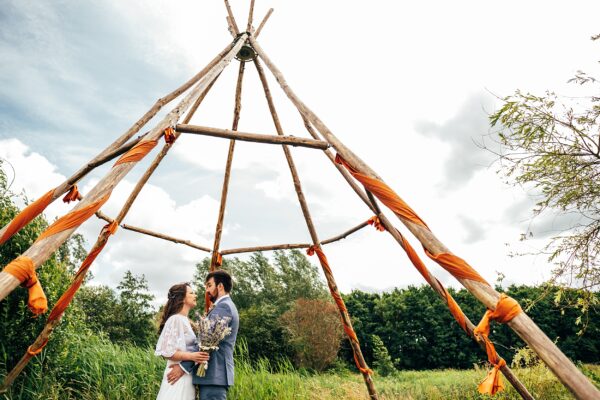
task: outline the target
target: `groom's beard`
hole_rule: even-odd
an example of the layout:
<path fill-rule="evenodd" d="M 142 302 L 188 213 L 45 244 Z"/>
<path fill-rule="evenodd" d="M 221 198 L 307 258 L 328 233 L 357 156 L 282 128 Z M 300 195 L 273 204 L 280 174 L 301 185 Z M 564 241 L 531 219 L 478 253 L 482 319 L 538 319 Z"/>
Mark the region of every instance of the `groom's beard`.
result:
<path fill-rule="evenodd" d="M 217 299 L 217 295 L 215 295 L 209 292 L 208 295 L 208 296 L 210 300 L 210 301 L 214 303 Z"/>

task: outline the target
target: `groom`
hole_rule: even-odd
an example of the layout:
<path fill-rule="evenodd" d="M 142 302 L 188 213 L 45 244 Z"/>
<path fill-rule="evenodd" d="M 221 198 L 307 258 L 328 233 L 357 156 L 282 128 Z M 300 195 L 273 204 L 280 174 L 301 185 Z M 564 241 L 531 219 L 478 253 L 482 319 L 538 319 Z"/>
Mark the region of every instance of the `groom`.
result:
<path fill-rule="evenodd" d="M 228 388 L 234 384 L 234 366 L 233 355 L 239 324 L 239 317 L 237 309 L 229 295 L 232 288 L 232 278 L 228 273 L 222 270 L 218 270 L 209 273 L 206 278 L 205 283 L 206 292 L 213 305 L 208 314 L 208 318 L 225 317 L 230 317 L 231 334 L 225 337 L 219 344 L 219 349 L 211 353 L 205 377 L 197 377 L 196 372 L 197 367 L 190 361 L 184 361 L 179 365 L 175 364 L 172 368 L 167 377 L 169 383 L 173 384 L 185 373 L 193 373 L 193 384 L 199 385 L 200 393 L 200 400 L 226 400 Z"/>

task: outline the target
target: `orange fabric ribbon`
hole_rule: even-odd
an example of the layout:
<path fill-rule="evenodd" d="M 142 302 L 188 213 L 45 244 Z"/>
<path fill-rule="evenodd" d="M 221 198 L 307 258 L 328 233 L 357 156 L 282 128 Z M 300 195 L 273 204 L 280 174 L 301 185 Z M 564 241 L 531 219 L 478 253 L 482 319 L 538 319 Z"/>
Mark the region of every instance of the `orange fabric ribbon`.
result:
<path fill-rule="evenodd" d="M 69 305 L 82 283 L 89 268 L 106 245 L 107 241 L 105 241 L 102 245 L 94 249 L 90 252 L 82 263 L 74 278 L 72 283 L 66 291 L 62 295 L 56 303 L 51 312 L 48 318 L 48 322 L 52 321 L 60 317 Z M 117 231 L 118 224 L 115 220 L 109 224 L 105 225 L 103 229 L 107 234 L 112 235 Z"/>
<path fill-rule="evenodd" d="M 481 394 L 485 394 L 494 395 L 500 391 L 504 390 L 504 385 L 501 377 L 500 368 L 506 364 L 504 359 L 500 358 L 500 361 L 489 371 L 487 377 L 478 385 L 478 390 Z"/>
<path fill-rule="evenodd" d="M 382 224 L 378 216 L 374 216 L 367 220 L 367 222 L 369 225 L 373 225 L 373 227 L 379 231 L 385 231 L 385 227 Z"/>
<path fill-rule="evenodd" d="M 22 285 L 28 289 L 28 306 L 32 313 L 39 315 L 44 313 L 48 310 L 47 300 L 40 282 L 37 278 L 33 261 L 31 258 L 24 256 L 19 256 L 5 267 L 3 271 L 15 277 Z"/>
<path fill-rule="evenodd" d="M 389 208 L 395 213 L 404 219 L 410 220 L 413 223 L 427 227 L 426 223 L 386 184 L 379 180 L 360 173 L 352 167 L 338 154 L 336 154 L 335 162 L 344 166 L 352 175 L 356 179 L 369 191 L 377 197 Z"/>
<path fill-rule="evenodd" d="M 498 356 L 493 343 L 489 340 L 490 328 L 490 321 L 496 321 L 502 323 L 506 323 L 510 321 L 520 313 L 522 312 L 520 305 L 513 299 L 502 293 L 496 305 L 495 311 L 488 309 L 480 322 L 474 330 L 474 334 L 481 336 L 485 344 L 489 362 L 494 366 L 485 379 L 480 384 L 478 389 L 481 393 L 494 394 L 504 389 L 499 370 L 505 364 L 505 361 Z"/>
<path fill-rule="evenodd" d="M 0 244 L 5 242 L 37 216 L 42 213 L 47 206 L 53 201 L 54 188 L 22 210 L 11 222 L 7 227 L 4 233 L 0 237 Z"/>
<path fill-rule="evenodd" d="M 217 267 L 221 267 L 223 262 L 222 255 L 220 252 L 217 252 L 216 257 L 216 265 Z"/>
<path fill-rule="evenodd" d="M 321 246 L 313 245 L 307 249 L 307 253 L 310 257 L 316 253 L 322 267 L 326 275 L 333 275 L 327 259 L 320 247 Z M 347 313 L 347 309 L 343 300 L 338 292 L 336 287 L 331 284 L 329 278 L 327 280 L 330 292 L 341 313 Z M 342 325 L 345 332 L 350 340 L 358 345 L 359 343 L 357 336 L 351 325 L 348 325 L 342 317 Z M 373 374 L 372 370 L 365 365 L 365 367 L 361 366 L 356 354 L 354 352 L 354 358 L 357 368 L 364 374 Z"/>
<path fill-rule="evenodd" d="M 77 227 L 91 217 L 110 197 L 110 192 L 106 194 L 106 195 L 94 202 L 77 210 L 72 211 L 57 220 L 40 235 L 36 241 L 36 242 L 65 230 Z"/>
<path fill-rule="evenodd" d="M 117 161 L 114 166 L 124 163 L 140 161 L 142 159 L 157 145 L 158 141 L 156 140 L 149 140 L 145 141 L 140 141 L 132 148 L 120 157 Z"/>
<path fill-rule="evenodd" d="M 414 223 L 429 229 L 425 222 L 386 184 L 380 180 L 368 176 L 357 171 L 351 166 L 337 153 L 335 160 L 337 164 L 341 164 L 351 173 L 353 177 L 363 184 L 365 188 L 377 197 L 400 218 L 408 220 Z M 458 279 L 468 279 L 478 281 L 489 285 L 466 261 L 450 253 L 442 253 L 435 255 L 431 254 L 425 249 L 427 255 Z"/>
<path fill-rule="evenodd" d="M 27 352 L 30 356 L 35 356 L 39 354 L 44 348 L 47 344 L 48 343 L 48 339 L 46 339 L 38 348 L 34 350 L 32 345 L 28 347 Z"/>
<path fill-rule="evenodd" d="M 69 191 L 63 198 L 63 202 L 68 203 L 78 200 L 80 195 L 77 185 L 73 185 Z"/>
<path fill-rule="evenodd" d="M 406 238 L 397 231 L 402 240 L 402 246 L 413 265 L 431 286 L 437 283 L 443 288 L 445 297 L 449 310 L 455 319 L 464 331 L 468 333 L 466 325 L 466 317 L 462 310 L 447 290 L 438 281 L 433 283 L 432 279 L 435 279 L 431 275 L 423 262 L 414 249 L 406 239 Z"/>
<path fill-rule="evenodd" d="M 167 144 L 173 144 L 176 139 L 174 127 L 169 127 L 165 129 L 164 134 L 164 139 Z"/>

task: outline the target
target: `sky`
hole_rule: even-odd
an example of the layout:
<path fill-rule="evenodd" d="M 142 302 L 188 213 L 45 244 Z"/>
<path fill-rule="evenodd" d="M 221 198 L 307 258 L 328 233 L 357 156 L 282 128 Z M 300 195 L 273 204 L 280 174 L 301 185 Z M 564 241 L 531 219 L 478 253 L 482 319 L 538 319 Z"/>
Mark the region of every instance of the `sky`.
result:
<path fill-rule="evenodd" d="M 255 27 L 270 7 L 276 9 L 260 35 L 261 46 L 285 76 L 291 88 L 341 140 L 378 173 L 422 217 L 442 243 L 473 266 L 491 283 L 502 273 L 505 283 L 539 284 L 550 277 L 552 267 L 543 256 L 512 257 L 513 253 L 535 253 L 552 237 L 571 225 L 574 220 L 549 213 L 530 219 L 536 196 L 532 188 L 507 186 L 494 155 L 477 144 L 493 136 L 487 117 L 516 89 L 542 95 L 547 89 L 566 96 L 577 96 L 580 89 L 566 83 L 579 69 L 598 75 L 598 43 L 589 39 L 599 32 L 600 3 L 596 1 L 506 1 L 501 3 L 433 0 L 419 2 L 315 0 L 296 1 L 256 0 Z M 13 193 L 24 193 L 33 200 L 60 183 L 125 131 L 159 99 L 194 75 L 231 41 L 226 25 L 223 1 L 147 0 L 78 2 L 70 0 L 48 2 L 1 0 L 0 15 L 0 153 Z M 226 140 L 182 135 L 144 189 L 124 222 L 212 247 L 228 145 Z M 236 146 L 221 248 L 311 242 L 282 152 L 277 146 L 238 142 Z M 115 287 L 128 269 L 147 278 L 151 292 L 161 304 L 170 285 L 193 279 L 194 265 L 209 254 L 120 229 L 92 267 L 93 283 Z M 368 228 L 324 248 L 340 289 L 378 291 L 425 283 L 390 236 Z M 292 151 L 315 225 L 322 240 L 345 231 L 372 216 L 320 151 L 293 147 Z M 192 120 L 192 124 L 231 129 L 237 68 L 236 60 L 223 73 Z M 257 75 L 252 65 L 246 65 L 239 131 L 276 134 Z M 275 103 L 286 135 L 309 137 L 296 111 L 268 72 Z M 152 157 L 140 163 L 117 187 L 102 211 L 114 217 Z M 91 219 L 77 231 L 85 236 L 88 248 L 93 244 L 104 222 Z M 79 182 L 84 196 L 110 169 L 104 165 Z M 245 27 L 250 0 L 230 0 L 238 25 Z M 460 287 L 459 283 L 437 265 L 426 261 L 431 270 L 447 286 Z M 45 211 L 50 220 L 65 214 L 72 207 L 57 201 Z M 141 132 L 151 129 L 176 102 L 168 104 Z M 418 243 L 393 215 L 386 213 L 417 248 Z M 519 240 L 524 232 L 533 235 L 524 241 Z"/>

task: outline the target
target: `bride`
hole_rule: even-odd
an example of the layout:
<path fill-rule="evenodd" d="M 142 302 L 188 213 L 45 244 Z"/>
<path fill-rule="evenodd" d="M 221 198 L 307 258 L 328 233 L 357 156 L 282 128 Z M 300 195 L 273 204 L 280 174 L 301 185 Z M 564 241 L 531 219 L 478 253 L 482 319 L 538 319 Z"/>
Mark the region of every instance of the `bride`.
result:
<path fill-rule="evenodd" d="M 187 283 L 173 285 L 169 290 L 167 303 L 164 307 L 159 328 L 160 335 L 154 353 L 168 359 L 157 400 L 195 400 L 195 389 L 192 382 L 192 376 L 188 374 L 183 376 L 173 384 L 167 382 L 167 375 L 172 365 L 177 364 L 181 361 L 190 360 L 196 363 L 207 361 L 209 357 L 207 353 L 196 351 L 196 338 L 188 318 L 189 311 L 196 305 L 196 295 L 191 287 Z"/>

